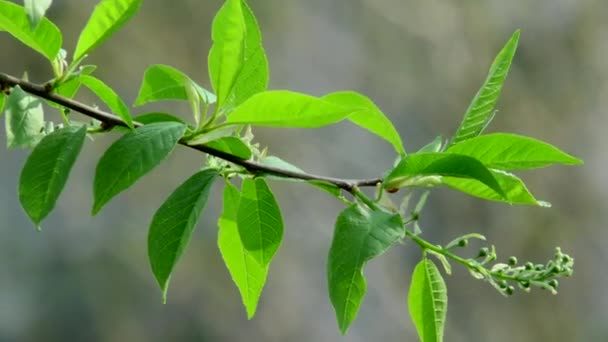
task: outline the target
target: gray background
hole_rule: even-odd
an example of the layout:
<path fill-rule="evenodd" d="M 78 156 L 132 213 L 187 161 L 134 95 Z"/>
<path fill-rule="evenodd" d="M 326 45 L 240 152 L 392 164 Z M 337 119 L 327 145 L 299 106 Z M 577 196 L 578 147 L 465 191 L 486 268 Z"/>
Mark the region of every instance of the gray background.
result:
<path fill-rule="evenodd" d="M 434 191 L 421 222 L 426 237 L 441 243 L 467 232 L 484 232 L 503 258 L 516 254 L 520 260 L 545 261 L 558 245 L 576 258 L 575 277 L 562 281 L 558 297 L 539 290 L 505 298 L 458 266 L 448 278 L 449 304 L 446 341 L 602 341 L 608 339 L 608 297 L 605 292 L 607 196 L 605 138 L 608 77 L 608 5 L 604 0 L 471 1 L 419 0 L 249 1 L 259 20 L 271 69 L 270 89 L 290 89 L 318 95 L 342 89 L 358 90 L 371 97 L 396 125 L 409 152 L 415 150 L 440 134 L 448 137 L 457 126 L 469 102 L 486 75 L 492 59 L 516 28 L 522 29 L 521 43 L 499 105 L 499 113 L 488 130 L 512 132 L 544 139 L 585 160 L 584 167 L 557 167 L 521 174 L 537 197 L 554 203 L 551 209 L 488 203 L 447 190 Z M 146 252 L 147 227 L 154 212 L 175 187 L 199 167 L 203 156 L 179 147 L 171 158 L 109 204 L 101 213 L 91 219 L 93 172 L 99 156 L 118 135 L 105 135 L 87 143 L 53 214 L 43 223 L 43 233 L 36 233 L 18 204 L 16 186 L 27 151 L 0 149 L 0 341 L 20 341 L 414 341 L 417 337 L 407 311 L 407 292 L 411 272 L 421 253 L 411 242 L 398 247 L 367 265 L 368 291 L 357 319 L 346 336 L 340 338 L 326 290 L 325 263 L 336 214 L 343 206 L 322 192 L 299 185 L 272 182 L 282 208 L 286 228 L 285 239 L 271 269 L 256 317 L 249 322 L 216 247 L 216 221 L 221 208 L 220 187 L 216 186 L 197 230 L 173 278 L 166 306 L 149 269 Z M 206 63 L 211 20 L 222 1 L 149 1 L 126 27 L 91 55 L 87 62 L 100 65 L 96 75 L 116 89 L 129 104 L 135 99 L 144 69 L 150 64 L 163 63 L 179 68 L 209 88 Z M 257 139 L 274 153 L 311 172 L 344 177 L 376 177 L 391 165 L 395 155 L 389 144 L 350 124 L 345 123 L 317 130 L 258 129 Z M 27 70 L 32 80 L 41 82 L 51 77 L 50 69 L 41 58 L 4 33 L 0 35 L 0 71 L 18 75 Z M 64 47 L 71 52 L 95 1 L 55 1 L 49 15 L 64 32 Z M 159 108 L 188 117 L 187 105 L 172 104 L 136 109 L 136 113 Z M 86 103 L 101 103 L 84 91 L 78 97 Z M 474 254 L 479 245 L 473 245 L 466 253 Z"/>

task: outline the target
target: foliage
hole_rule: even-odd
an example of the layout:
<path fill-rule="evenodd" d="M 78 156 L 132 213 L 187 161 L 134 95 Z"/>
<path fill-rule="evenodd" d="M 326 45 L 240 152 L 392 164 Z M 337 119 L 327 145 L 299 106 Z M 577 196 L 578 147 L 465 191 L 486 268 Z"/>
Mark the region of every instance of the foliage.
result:
<path fill-rule="evenodd" d="M 223 183 L 223 211 L 218 221 L 218 248 L 239 291 L 249 318 L 253 318 L 272 261 L 281 244 L 284 228 L 280 208 L 266 180 L 302 181 L 328 192 L 347 205 L 338 216 L 327 263 L 328 290 L 340 331 L 345 334 L 355 318 L 366 292 L 365 264 L 407 238 L 422 248 L 422 259 L 414 270 L 408 298 L 410 313 L 422 342 L 442 341 L 447 309 L 447 290 L 442 274 L 430 257 L 434 255 L 449 275 L 452 261 L 464 265 L 475 278 L 485 280 L 504 295 L 512 295 L 516 286 L 527 291 L 534 286 L 556 293 L 559 277 L 572 275 L 574 259 L 557 249 L 554 257 L 545 264 L 519 263 L 514 256 L 505 263 L 498 263 L 494 246 L 484 247 L 473 257 L 462 257 L 454 251 L 467 246 L 470 239 L 486 239 L 476 233 L 464 234 L 444 246 L 424 240 L 418 220 L 431 187 L 445 186 L 486 200 L 547 207 L 549 203 L 538 201 L 512 171 L 543 167 L 555 164 L 576 165 L 582 161 L 543 141 L 507 133 L 481 134 L 494 116 L 497 101 L 517 48 L 520 31 L 516 31 L 494 60 L 487 78 L 469 106 L 454 136 L 447 142 L 438 137 L 417 152 L 407 154 L 397 130 L 377 106 L 366 96 L 352 91 L 339 91 L 320 97 L 284 90 L 267 90 L 268 65 L 255 15 L 244 0 L 226 0 L 212 23 L 213 44 L 208 57 L 209 76 L 215 93 L 203 88 L 184 73 L 167 65 L 152 65 L 146 70 L 134 107 L 165 100 L 189 102 L 194 124 L 187 123 L 168 113 L 148 113 L 133 117 L 128 106 L 111 87 L 92 75 L 96 66 L 80 66 L 82 61 L 137 13 L 141 0 L 102 0 L 96 7 L 78 39 L 70 64 L 62 46 L 62 33 L 44 14 L 51 0 L 26 0 L 24 7 L 0 0 L 0 31 L 5 31 L 46 58 L 54 71 L 53 80 L 41 85 L 0 73 L 0 111 L 4 106 L 8 147 L 33 148 L 20 176 L 19 198 L 24 209 L 37 228 L 53 208 L 88 135 L 102 134 L 120 127 L 124 135 L 112 144 L 100 159 L 95 172 L 93 214 L 168 157 L 178 144 L 209 154 L 205 165 L 175 190 L 154 215 L 149 229 L 148 250 L 151 267 L 166 300 L 170 277 L 188 243 L 208 199 L 213 183 Z M 274 156 L 254 142 L 251 126 L 315 128 L 348 120 L 389 142 L 397 152 L 397 163 L 379 179 L 349 180 L 314 175 Z M 82 84 L 96 94 L 114 114 L 107 113 L 72 100 Z M 60 111 L 61 124 L 45 119 L 42 104 L 43 99 Z M 67 114 L 71 109 L 95 119 L 87 125 L 72 120 Z M 386 193 L 404 192 L 401 206 L 394 204 Z M 374 199 L 361 191 L 362 186 L 378 188 Z M 419 201 L 409 208 L 408 198 L 420 192 Z"/>

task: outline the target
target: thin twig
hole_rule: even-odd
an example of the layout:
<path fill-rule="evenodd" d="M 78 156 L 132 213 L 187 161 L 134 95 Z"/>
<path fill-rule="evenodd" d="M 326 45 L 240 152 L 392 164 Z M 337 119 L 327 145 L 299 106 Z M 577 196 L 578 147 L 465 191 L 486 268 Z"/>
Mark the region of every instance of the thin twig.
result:
<path fill-rule="evenodd" d="M 234 155 L 202 145 L 190 145 L 186 141 L 182 140 L 180 144 L 222 159 L 243 167 L 253 173 L 265 173 L 288 178 L 307 180 L 313 180 L 327 182 L 350 192 L 357 187 L 363 187 L 374 186 L 382 181 L 380 178 L 362 179 L 343 179 L 312 174 L 304 172 L 299 172 L 266 165 L 252 160 L 245 160 Z M 50 85 L 42 85 L 23 80 L 7 74 L 0 73 L 0 90 L 18 85 L 26 92 L 39 97 L 63 106 L 104 123 L 109 126 L 128 126 L 120 117 L 74 100 L 57 94 L 51 91 Z M 134 122 L 134 126 L 141 127 L 142 123 Z"/>

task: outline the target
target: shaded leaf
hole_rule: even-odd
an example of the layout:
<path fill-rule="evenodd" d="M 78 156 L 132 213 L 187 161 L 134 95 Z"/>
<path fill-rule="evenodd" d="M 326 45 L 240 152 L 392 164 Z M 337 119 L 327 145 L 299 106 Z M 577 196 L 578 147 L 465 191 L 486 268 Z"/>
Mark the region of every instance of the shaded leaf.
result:
<path fill-rule="evenodd" d="M 341 189 L 335 185 L 331 183 L 322 181 L 314 180 L 310 180 L 306 181 L 298 178 L 284 177 L 277 175 L 269 174 L 264 176 L 267 179 L 275 179 L 287 181 L 300 182 L 306 182 L 336 197 L 340 197 L 341 193 Z M 306 173 L 302 169 L 278 157 L 274 156 L 265 156 L 261 161 L 261 163 L 272 167 L 276 167 L 284 170 L 296 172 L 301 173 Z"/>
<path fill-rule="evenodd" d="M 32 30 L 25 8 L 8 1 L 0 0 L 0 31 L 7 31 L 24 44 L 43 55 L 52 63 L 57 56 L 62 44 L 62 36 L 60 30 L 52 22 L 43 17 L 35 30 Z"/>
<path fill-rule="evenodd" d="M 22 206 L 29 217 L 38 228 L 41 222 L 53 209 L 57 200 L 65 185 L 72 167 L 81 150 L 86 134 L 86 126 L 78 127 L 71 126 L 56 130 L 43 138 L 36 146 L 28 158 L 21 172 L 19 184 L 19 198 Z"/>
<path fill-rule="evenodd" d="M 148 124 L 162 122 L 176 122 L 181 123 L 185 125 L 186 123 L 181 119 L 177 117 L 167 113 L 157 112 L 148 113 L 139 115 L 134 118 L 135 121 L 145 125 Z"/>
<path fill-rule="evenodd" d="M 156 212 L 151 223 L 148 236 L 148 254 L 151 267 L 163 293 L 163 300 L 166 302 L 166 298 L 170 277 L 178 261 L 188 244 L 200 216 L 207 202 L 211 187 L 217 175 L 217 171 L 208 168 L 193 175 L 175 190 Z"/>
<path fill-rule="evenodd" d="M 260 126 L 305 128 L 316 128 L 336 123 L 344 119 L 350 115 L 360 110 L 359 108 L 350 108 L 334 104 L 315 97 L 299 93 L 288 91 L 268 91 L 254 95 L 238 107 L 231 113 L 226 122 L 234 124 L 248 124 Z"/>
<path fill-rule="evenodd" d="M 41 101 L 37 98 L 26 93 L 17 85 L 12 90 L 6 101 L 6 108 L 5 125 L 8 148 L 24 147 L 27 148 L 35 146 L 44 135 L 44 115 Z"/>
<path fill-rule="evenodd" d="M 239 233 L 243 246 L 248 252 L 261 266 L 265 267 L 269 265 L 281 242 L 283 234 L 283 224 L 279 206 L 271 190 L 266 183 L 264 179 L 260 178 L 253 179 L 249 178 L 243 181 L 240 200 L 237 215 L 237 222 Z"/>
<path fill-rule="evenodd" d="M 115 142 L 104 154 L 97 165 L 94 184 L 94 203 L 92 212 L 93 216 L 112 198 L 135 183 L 138 179 L 150 171 L 170 154 L 184 133 L 186 128 L 183 124 L 172 122 L 147 124 L 128 133 Z"/>
<path fill-rule="evenodd" d="M 382 138 L 390 143 L 400 155 L 405 155 L 406 153 L 399 135 L 392 123 L 370 99 L 358 93 L 350 91 L 345 91 L 341 92 L 336 92 L 327 95 L 321 98 L 334 104 L 341 105 L 347 108 L 359 108 L 359 110 L 348 117 L 348 120 Z"/>
<path fill-rule="evenodd" d="M 248 146 L 247 146 L 239 137 L 223 137 L 206 143 L 205 145 L 214 149 L 228 153 L 238 157 L 239 158 L 244 160 L 248 160 L 252 157 L 252 153 Z"/>
<path fill-rule="evenodd" d="M 486 80 L 473 99 L 468 108 L 465 114 L 462 122 L 456 132 L 450 144 L 455 144 L 479 135 L 489 123 L 493 117 L 494 113 L 494 109 L 500 95 L 503 84 L 507 76 L 509 69 L 517 48 L 520 34 L 519 30 L 517 30 L 496 57 L 491 67 Z"/>
<path fill-rule="evenodd" d="M 404 237 L 403 223 L 400 215 L 379 211 L 369 212 L 357 204 L 353 204 L 340 213 L 337 219 L 332 244 L 330 248 L 328 260 L 328 277 L 329 295 L 336 313 L 337 320 L 341 333 L 345 334 L 350 325 L 355 318 L 366 291 L 366 282 L 362 272 L 366 263 L 373 258 L 382 254 L 397 241 Z"/>
<path fill-rule="evenodd" d="M 392 189 L 407 186 L 428 186 L 416 183 L 416 179 L 422 176 L 447 176 L 461 178 L 475 179 L 481 182 L 500 194 L 504 196 L 504 192 L 490 171 L 479 161 L 471 157 L 457 154 L 436 152 L 438 153 L 419 153 L 410 155 L 402 159 L 398 164 L 385 178 L 384 185 L 385 189 Z"/>
<path fill-rule="evenodd" d="M 102 0 L 96 6 L 86 25 L 80 34 L 75 50 L 73 60 L 78 61 L 91 51 L 102 43 L 125 24 L 137 11 L 141 4 L 141 0 Z"/>
<path fill-rule="evenodd" d="M 46 12 L 51 5 L 53 0 L 24 0 L 24 6 L 28 16 L 32 30 L 35 30 L 44 16 Z"/>
<path fill-rule="evenodd" d="M 157 64 L 150 66 L 146 69 L 137 99 L 135 101 L 134 106 L 139 106 L 151 102 L 163 100 L 179 100 L 190 101 L 187 88 L 193 86 L 204 103 L 210 104 L 216 102 L 216 96 L 207 90 L 197 84 L 182 72 L 170 66 L 166 65 Z"/>
<path fill-rule="evenodd" d="M 542 141 L 527 137 L 513 134 L 501 133 L 482 135 L 451 146 L 448 150 L 448 152 L 471 156 L 477 159 L 488 167 L 492 168 L 505 170 L 526 169 L 544 167 L 553 164 L 558 164 L 571 165 L 582 164 L 581 160 L 567 154 L 556 147 Z"/>
<path fill-rule="evenodd" d="M 421 341 L 422 342 L 439 342 L 443 341 L 443 337 L 447 310 L 447 289 L 444 281 L 438 269 L 432 261 L 425 257 L 416 267 L 413 273 L 408 298 L 409 311 Z"/>
<path fill-rule="evenodd" d="M 100 80 L 92 76 L 87 75 L 83 75 L 77 79 L 94 93 L 116 114 L 126 123 L 129 128 L 134 129 L 133 121 L 128 108 L 124 102 L 113 89 Z"/>
<path fill-rule="evenodd" d="M 219 230 L 218 235 L 218 246 L 224 261 L 234 282 L 238 288 L 249 319 L 254 316 L 261 293 L 265 284 L 268 271 L 268 266 L 263 266 L 257 262 L 255 258 L 244 246 L 239 235 L 239 231 L 237 221 L 237 216 L 240 194 L 237 188 L 227 181 L 223 193 L 223 211 L 218 221 Z"/>

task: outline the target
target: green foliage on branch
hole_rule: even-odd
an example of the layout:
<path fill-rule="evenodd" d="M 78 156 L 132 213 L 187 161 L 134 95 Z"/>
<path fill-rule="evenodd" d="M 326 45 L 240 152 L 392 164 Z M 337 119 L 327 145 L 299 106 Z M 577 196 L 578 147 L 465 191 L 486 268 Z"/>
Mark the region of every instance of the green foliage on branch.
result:
<path fill-rule="evenodd" d="M 169 280 L 186 247 L 209 198 L 212 184 L 223 184 L 223 211 L 218 221 L 218 247 L 229 272 L 240 293 L 249 318 L 254 317 L 270 266 L 282 242 L 284 227 L 280 207 L 267 181 L 300 181 L 325 191 L 347 206 L 337 217 L 327 263 L 328 290 L 340 330 L 344 335 L 356 317 L 366 292 L 365 265 L 405 239 L 413 241 L 422 251 L 422 259 L 414 269 L 408 297 L 410 314 L 422 342 L 443 341 L 448 299 L 444 276 L 430 257 L 435 257 L 448 275 L 454 261 L 468 269 L 474 278 L 485 280 L 504 295 L 512 295 L 516 287 L 527 291 L 534 286 L 556 293 L 559 278 L 572 275 L 575 260 L 557 248 L 554 257 L 544 264 L 519 263 L 514 256 L 499 264 L 494 245 L 482 248 L 470 258 L 455 253 L 468 246 L 470 239 L 486 239 L 475 232 L 459 236 L 444 246 L 423 239 L 419 221 L 430 188 L 445 186 L 482 199 L 507 203 L 548 207 L 549 203 L 537 200 L 513 171 L 557 165 L 579 165 L 582 161 L 543 141 L 508 133 L 482 134 L 496 112 L 496 104 L 514 57 L 520 34 L 517 30 L 496 57 L 486 79 L 469 106 L 454 136 L 446 141 L 438 137 L 417 152 L 408 155 L 396 128 L 372 100 L 354 91 L 340 91 L 318 97 L 286 90 L 267 90 L 269 71 L 260 30 L 252 10 L 244 0 L 226 0 L 214 19 L 208 69 L 214 93 L 198 85 L 192 78 L 171 66 L 156 64 L 146 69 L 134 107 L 157 101 L 184 101 L 192 108 L 193 123 L 185 122 L 170 113 L 147 113 L 132 117 L 131 110 L 111 87 L 92 75 L 97 66 L 80 66 L 82 61 L 123 26 L 139 10 L 141 0 L 101 0 L 78 38 L 71 62 L 67 61 L 60 30 L 44 16 L 51 0 L 26 0 L 24 6 L 0 0 L 0 31 L 5 31 L 46 58 L 53 70 L 52 80 L 41 85 L 0 73 L 0 113 L 4 108 L 8 148 L 33 148 L 19 180 L 19 200 L 37 229 L 54 207 L 83 146 L 86 135 L 103 134 L 112 130 L 125 133 L 102 154 L 95 172 L 92 215 L 166 159 L 178 144 L 207 154 L 206 163 L 172 193 L 152 218 L 147 241 L 150 265 L 166 301 Z M 270 154 L 255 141 L 251 126 L 316 128 L 338 123 L 346 119 L 384 140 L 395 148 L 397 162 L 380 177 L 356 180 L 313 175 Z M 72 99 L 83 85 L 97 95 L 112 113 L 105 112 Z M 60 124 L 44 116 L 42 100 L 59 109 Z M 70 110 L 93 118 L 89 124 L 72 120 Z M 394 204 L 387 193 L 402 192 L 401 205 Z M 377 187 L 375 198 L 360 190 L 364 187 Z M 408 206 L 410 197 L 419 194 L 417 204 Z"/>

